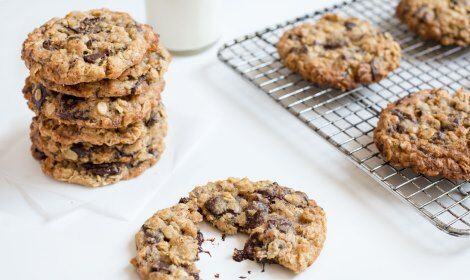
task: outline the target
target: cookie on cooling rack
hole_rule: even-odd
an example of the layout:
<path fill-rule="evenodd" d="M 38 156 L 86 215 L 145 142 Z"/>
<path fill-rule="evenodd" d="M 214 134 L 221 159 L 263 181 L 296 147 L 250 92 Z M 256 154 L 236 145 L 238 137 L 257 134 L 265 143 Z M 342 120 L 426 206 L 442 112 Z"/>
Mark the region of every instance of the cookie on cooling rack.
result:
<path fill-rule="evenodd" d="M 443 45 L 455 45 L 466 46 L 470 45 L 470 0 L 401 0 L 396 10 L 396 16 L 409 27 L 409 29 L 415 32 L 423 38 L 439 42 Z"/>
<path fill-rule="evenodd" d="M 368 22 L 355 18 L 343 18 L 335 14 L 326 14 L 314 24 L 304 23 L 285 32 L 280 39 L 277 48 L 281 59 L 284 65 L 293 71 L 299 73 L 302 77 L 319 85 L 345 90 L 351 90 L 362 84 L 369 84 L 379 81 L 387 76 L 392 71 L 398 67 L 401 57 L 401 50 L 399 45 L 389 33 L 382 33 Z"/>
<path fill-rule="evenodd" d="M 229 179 L 209 183 L 203 186 L 196 187 L 190 194 L 190 199 L 195 199 L 200 210 L 206 220 L 225 233 L 234 234 L 239 231 L 250 234 L 249 238 L 242 250 L 236 250 L 233 257 L 237 261 L 248 259 L 263 263 L 277 263 L 297 273 L 304 270 L 314 262 L 322 250 L 326 235 L 326 218 L 323 209 L 317 205 L 315 201 L 308 198 L 305 193 L 281 186 L 274 182 L 268 181 L 253 182 L 246 179 L 229 178 Z"/>
<path fill-rule="evenodd" d="M 449 179 L 470 180 L 470 120 L 469 116 L 470 106 L 470 92 L 461 88 L 453 96 L 441 89 L 432 89 L 419 91 L 391 104 L 381 112 L 377 127 L 374 132 L 374 142 L 386 160 L 395 166 L 408 168 L 412 168 L 415 172 L 430 176 L 442 176 Z"/>

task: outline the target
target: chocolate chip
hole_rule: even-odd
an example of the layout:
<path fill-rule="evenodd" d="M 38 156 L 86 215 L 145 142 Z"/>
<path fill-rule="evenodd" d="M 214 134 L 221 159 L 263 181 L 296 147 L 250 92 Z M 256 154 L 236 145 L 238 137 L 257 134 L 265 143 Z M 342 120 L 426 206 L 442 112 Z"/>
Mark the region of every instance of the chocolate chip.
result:
<path fill-rule="evenodd" d="M 294 229 L 293 226 L 292 222 L 287 219 L 283 218 L 275 218 L 277 219 L 272 219 L 267 221 L 267 228 L 270 229 L 277 229 L 283 233 L 286 233 L 293 230 Z"/>
<path fill-rule="evenodd" d="M 228 206 L 226 202 L 223 198 L 222 196 L 215 196 L 208 200 L 204 203 L 204 208 L 205 208 L 212 214 L 216 216 L 220 216 L 226 213 L 227 211 L 227 206 Z"/>
<path fill-rule="evenodd" d="M 94 175 L 99 176 L 110 176 L 119 174 L 121 171 L 120 165 L 115 163 L 105 163 L 99 164 L 85 163 L 81 165 L 88 171 Z"/>
<path fill-rule="evenodd" d="M 440 131 L 436 131 L 438 132 L 434 133 L 433 138 L 432 136 L 431 142 L 443 142 L 441 141 L 445 140 L 445 134 Z"/>
<path fill-rule="evenodd" d="M 157 123 L 160 118 L 159 114 L 154 112 L 152 112 L 149 118 L 145 123 L 146 126 L 148 127 L 152 126 L 156 123 Z"/>
<path fill-rule="evenodd" d="M 154 155 L 156 157 L 158 156 L 160 152 L 159 151 L 158 149 L 154 148 L 149 148 L 148 151 L 148 153 Z"/>
<path fill-rule="evenodd" d="M 85 99 L 69 95 L 65 95 L 61 94 L 59 98 L 60 98 L 60 107 L 58 113 L 59 116 L 63 119 L 74 119 L 85 120 L 89 119 L 89 110 L 81 110 L 76 108 L 82 101 L 83 103 Z"/>
<path fill-rule="evenodd" d="M 252 201 L 246 209 L 245 211 L 246 215 L 246 223 L 243 227 L 247 229 L 252 229 L 264 223 L 266 219 L 266 217 L 269 213 L 269 207 L 265 204 L 261 202 L 257 201 Z"/>
<path fill-rule="evenodd" d="M 83 98 L 77 97 L 70 95 L 62 95 L 64 94 L 60 95 L 60 107 L 67 111 L 70 110 L 74 109 L 80 103 L 85 101 Z"/>
<path fill-rule="evenodd" d="M 341 39 L 329 39 L 331 40 L 326 40 L 328 41 L 324 44 L 323 45 L 324 48 L 328 50 L 336 49 L 342 47 L 346 45 L 346 41 L 345 41 Z"/>
<path fill-rule="evenodd" d="M 49 40 L 45 40 L 42 45 L 44 49 L 49 50 L 53 50 L 56 48 L 51 44 L 53 43 Z"/>
<path fill-rule="evenodd" d="M 347 30 L 352 30 L 355 26 L 356 28 L 357 24 L 353 22 L 349 22 L 349 21 L 345 23 L 345 26 Z"/>
<path fill-rule="evenodd" d="M 302 54 L 308 53 L 308 47 L 305 45 L 303 45 L 299 47 L 292 47 L 289 52 L 291 53 Z"/>
<path fill-rule="evenodd" d="M 405 115 L 403 114 L 404 113 L 396 109 L 392 109 L 391 112 L 394 115 L 398 117 L 400 121 L 402 121 L 406 119 Z"/>
<path fill-rule="evenodd" d="M 189 202 L 190 199 L 188 197 L 184 197 L 180 199 L 179 202 L 179 203 L 183 203 L 184 204 L 188 202 Z"/>
<path fill-rule="evenodd" d="M 270 203 L 274 203 L 276 198 L 277 199 L 283 200 L 287 192 L 285 189 L 280 187 L 277 183 L 273 183 L 273 184 L 262 189 L 256 191 L 257 193 L 261 195 L 265 198 L 269 200 Z"/>
<path fill-rule="evenodd" d="M 255 260 L 255 249 L 258 247 L 262 247 L 263 243 L 262 242 L 258 240 L 259 236 L 259 233 L 255 233 L 250 236 L 248 240 L 245 244 L 243 250 L 235 249 L 232 257 L 234 261 L 240 262 L 246 259 L 251 260 Z"/>
<path fill-rule="evenodd" d="M 99 17 L 96 17 L 92 18 L 85 18 L 81 23 L 84 27 L 88 27 L 94 25 L 99 22 L 103 20 L 103 18 Z"/>
<path fill-rule="evenodd" d="M 147 243 L 154 244 L 158 243 L 164 239 L 164 236 L 162 232 L 158 230 L 158 231 L 155 230 L 149 227 L 145 224 L 141 227 L 141 228 L 144 233 L 146 238 L 145 240 Z"/>
<path fill-rule="evenodd" d="M 115 150 L 117 153 L 118 154 L 114 157 L 117 159 L 121 159 L 125 157 L 132 157 L 133 155 L 133 153 L 126 153 L 119 149 L 115 149 Z"/>
<path fill-rule="evenodd" d="M 92 38 L 90 39 L 86 42 L 86 46 L 91 49 L 93 44 L 93 42 L 98 41 L 96 39 Z"/>
<path fill-rule="evenodd" d="M 36 88 L 38 91 L 39 89 L 39 94 L 35 94 L 33 91 L 33 98 L 34 104 L 38 110 L 39 109 L 40 109 L 46 98 L 46 97 L 49 93 L 49 92 L 43 85 L 39 84 L 38 84 Z"/>
<path fill-rule="evenodd" d="M 34 148 L 33 153 L 34 158 L 38 160 L 45 160 L 47 157 L 42 151 L 37 148 Z"/>
<path fill-rule="evenodd" d="M 172 273 L 171 272 L 170 268 L 170 264 L 168 264 L 164 262 L 160 261 L 157 261 L 151 266 L 150 271 L 153 272 L 164 272 L 168 274 Z"/>
<path fill-rule="evenodd" d="M 84 61 L 88 63 L 94 63 L 99 60 L 107 56 L 108 54 L 107 50 L 102 52 L 98 52 L 91 54 L 83 56 Z"/>
<path fill-rule="evenodd" d="M 197 234 L 197 238 L 198 244 L 200 247 L 204 241 L 204 237 L 201 231 L 198 230 Z"/>
<path fill-rule="evenodd" d="M 380 75 L 381 63 L 379 59 L 375 58 L 371 61 L 370 65 L 371 67 L 371 73 L 374 81 L 375 80 L 380 79 Z"/>
<path fill-rule="evenodd" d="M 131 89 L 131 94 L 135 94 L 135 93 L 137 89 L 142 83 L 145 79 L 145 76 L 140 76 L 136 82 Z"/>
<path fill-rule="evenodd" d="M 72 32 L 77 33 L 84 34 L 97 33 L 102 31 L 101 27 L 96 24 L 104 19 L 103 18 L 97 17 L 95 18 L 86 18 L 81 22 L 79 27 L 63 26 Z"/>
<path fill-rule="evenodd" d="M 79 158 L 82 158 L 87 156 L 90 152 L 89 150 L 85 149 L 83 143 L 74 143 L 71 147 L 70 149 L 77 154 Z"/>

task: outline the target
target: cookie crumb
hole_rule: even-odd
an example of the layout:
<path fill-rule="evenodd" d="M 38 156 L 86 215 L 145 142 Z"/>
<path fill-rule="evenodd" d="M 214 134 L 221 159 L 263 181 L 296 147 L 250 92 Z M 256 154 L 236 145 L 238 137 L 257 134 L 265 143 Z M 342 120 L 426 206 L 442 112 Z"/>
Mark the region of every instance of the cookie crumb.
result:
<path fill-rule="evenodd" d="M 226 237 L 226 235 L 224 232 L 221 237 L 222 241 L 225 241 Z"/>
<path fill-rule="evenodd" d="M 219 278 L 220 277 L 219 273 L 218 273 L 214 275 L 215 278 Z"/>

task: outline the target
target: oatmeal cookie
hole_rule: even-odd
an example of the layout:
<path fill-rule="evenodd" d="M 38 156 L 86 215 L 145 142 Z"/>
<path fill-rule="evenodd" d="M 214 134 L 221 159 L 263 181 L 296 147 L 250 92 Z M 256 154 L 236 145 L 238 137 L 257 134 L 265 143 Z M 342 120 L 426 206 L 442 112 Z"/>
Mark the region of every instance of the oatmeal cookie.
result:
<path fill-rule="evenodd" d="M 86 82 L 92 82 L 104 79 L 116 79 L 128 68 L 140 62 L 151 45 L 156 43 L 158 38 L 150 26 L 137 23 L 127 13 L 115 12 L 105 9 L 96 9 L 84 12 L 71 12 L 63 18 L 53 18 L 40 27 L 31 32 L 23 44 L 22 57 L 30 71 L 45 79 L 49 80 L 57 84 L 76 84 Z"/>
<path fill-rule="evenodd" d="M 455 45 L 466 46 L 470 45 L 470 0 L 402 0 L 397 7 L 396 12 L 396 16 L 404 23 L 408 26 L 408 28 L 426 40 L 433 40 L 438 42 L 443 45 Z"/>
<path fill-rule="evenodd" d="M 300 74 L 303 78 L 321 86 L 331 87 L 343 90 L 351 90 L 362 84 L 370 84 L 381 80 L 398 67 L 401 57 L 401 48 L 389 33 L 382 33 L 368 22 L 355 18 L 343 18 L 335 14 L 326 14 L 314 24 L 304 23 L 285 32 L 280 39 L 277 47 L 279 55 L 284 65 L 291 70 Z"/>
<path fill-rule="evenodd" d="M 153 108 L 157 106 L 160 101 L 160 94 L 164 87 L 164 81 L 157 84 L 150 91 L 137 95 L 130 95 L 121 97 L 91 98 L 86 99 L 79 97 L 72 96 L 49 90 L 41 84 L 33 84 L 27 77 L 23 91 L 24 96 L 28 103 L 29 108 L 38 115 L 43 115 L 45 118 L 52 119 L 62 124 L 75 125 L 96 128 L 114 128 L 123 127 L 140 120 L 147 119 L 150 115 Z"/>
<path fill-rule="evenodd" d="M 88 98 L 117 97 L 129 95 L 138 95 L 150 91 L 159 86 L 162 82 L 164 73 L 167 71 L 171 58 L 169 52 L 160 44 L 154 44 L 142 61 L 126 70 L 122 75 L 115 79 L 106 79 L 95 82 L 85 83 L 81 83 L 73 85 L 69 85 L 57 84 L 41 78 L 37 73 L 31 72 L 30 77 L 31 81 L 36 84 L 41 84 L 51 90 L 78 97 Z"/>
<path fill-rule="evenodd" d="M 154 155 L 144 160 L 129 163 L 115 162 L 103 163 L 99 164 L 87 163 L 78 163 L 70 161 L 56 161 L 49 157 L 33 144 L 31 148 L 33 157 L 41 162 L 41 167 L 44 173 L 59 181 L 92 187 L 98 187 L 116 183 L 122 180 L 127 180 L 138 176 L 157 162 L 162 154 L 164 147 L 163 143 L 150 152 Z"/>
<path fill-rule="evenodd" d="M 470 106 L 470 92 L 463 89 L 458 90 L 453 96 L 442 89 L 432 89 L 430 90 L 423 90 L 412 94 L 394 103 L 390 104 L 381 112 L 377 127 L 374 132 L 374 142 L 386 160 L 395 166 L 408 168 L 412 168 L 416 172 L 428 176 L 442 176 L 449 179 L 470 180 L 470 120 L 469 116 Z"/>
<path fill-rule="evenodd" d="M 303 271 L 315 261 L 323 247 L 326 234 L 326 219 L 324 211 L 304 193 L 281 186 L 274 182 L 268 181 L 251 182 L 247 179 L 230 178 L 222 181 L 211 182 L 204 186 L 196 187 L 190 194 L 189 198 L 196 200 L 201 212 L 206 220 L 225 233 L 234 234 L 239 231 L 251 234 L 243 250 L 235 250 L 234 259 L 238 261 L 249 259 L 264 263 L 277 263 L 297 273 Z"/>
<path fill-rule="evenodd" d="M 92 145 L 101 145 L 105 144 L 111 146 L 121 144 L 132 144 L 145 134 L 149 133 L 149 130 L 158 126 L 154 125 L 163 119 L 166 119 L 166 113 L 163 104 L 159 103 L 159 105 L 155 108 L 147 119 L 133 123 L 125 127 L 111 129 L 83 127 L 82 126 L 61 124 L 52 119 L 48 119 L 40 115 L 32 119 L 34 123 L 35 121 L 42 136 L 48 137 L 53 141 L 61 143 L 63 145 L 71 145 L 75 143 L 87 142 Z"/>
<path fill-rule="evenodd" d="M 89 163 L 98 164 L 112 162 L 129 163 L 141 162 L 154 157 L 154 150 L 162 150 L 163 140 L 166 135 L 167 129 L 167 124 L 165 119 L 161 119 L 150 129 L 133 143 L 129 144 L 118 144 L 113 146 L 103 145 L 95 145 L 85 142 L 81 142 L 70 144 L 64 144 L 56 142 L 47 136 L 42 136 L 39 131 L 38 123 L 34 121 L 31 125 L 31 132 L 30 136 L 33 144 L 47 156 L 55 161 L 68 161 L 80 163 Z"/>
<path fill-rule="evenodd" d="M 197 206 L 193 200 L 185 203 L 180 203 L 172 207 L 164 209 L 159 211 L 147 220 L 136 235 L 136 240 L 137 256 L 130 261 L 136 267 L 141 279 L 168 280 L 178 279 L 193 280 L 199 280 L 199 271 L 195 266 L 203 239 L 202 235 L 198 230 L 197 224 L 202 221 L 202 217 L 198 212 Z"/>

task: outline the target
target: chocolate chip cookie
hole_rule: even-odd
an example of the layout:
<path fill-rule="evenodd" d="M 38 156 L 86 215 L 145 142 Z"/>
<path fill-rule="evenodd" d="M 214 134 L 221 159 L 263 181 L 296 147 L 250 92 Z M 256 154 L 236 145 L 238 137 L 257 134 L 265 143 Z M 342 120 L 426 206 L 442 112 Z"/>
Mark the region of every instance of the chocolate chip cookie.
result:
<path fill-rule="evenodd" d="M 49 137 L 41 135 L 37 122 L 31 123 L 31 132 L 30 136 L 33 144 L 48 157 L 56 161 L 68 161 L 80 163 L 89 163 L 98 164 L 111 162 L 130 163 L 141 162 L 154 157 L 154 151 L 162 150 L 163 140 L 166 135 L 167 129 L 166 119 L 162 118 L 144 134 L 139 137 L 134 143 L 128 144 L 118 144 L 113 146 L 103 145 L 95 145 L 85 142 L 80 142 L 72 144 L 64 144 L 55 141 Z"/>
<path fill-rule="evenodd" d="M 95 82 L 85 83 L 81 83 L 73 85 L 56 84 L 48 80 L 43 79 L 36 73 L 30 73 L 30 79 L 33 83 L 42 85 L 51 90 L 78 97 L 87 98 L 116 97 L 130 95 L 137 95 L 154 90 L 161 85 L 164 73 L 166 72 L 171 59 L 169 52 L 160 44 L 153 44 L 142 61 L 123 72 L 123 74 L 116 79 L 106 79 Z"/>
<path fill-rule="evenodd" d="M 41 115 L 33 118 L 33 122 L 37 123 L 37 126 L 42 136 L 48 137 L 55 142 L 59 142 L 64 145 L 71 145 L 75 143 L 79 143 L 86 142 L 92 145 L 106 145 L 111 146 L 121 144 L 132 144 L 145 134 L 147 134 L 152 127 L 157 127 L 156 123 L 157 123 L 166 118 L 166 113 L 163 104 L 159 103 L 157 107 L 153 109 L 151 114 L 147 119 L 133 123 L 125 127 L 111 129 L 99 128 L 93 128 L 74 125 L 68 125 L 62 124 L 52 119 L 48 119 Z"/>
<path fill-rule="evenodd" d="M 150 47 L 157 42 L 158 38 L 150 26 L 137 23 L 127 13 L 115 12 L 105 9 L 97 9 L 84 12 L 71 12 L 63 18 L 53 18 L 40 27 L 31 32 L 23 44 L 22 57 L 30 71 L 44 79 L 57 84 L 64 84 L 68 85 L 86 82 L 92 82 L 104 79 L 116 79 L 126 70 L 141 61 Z"/>
<path fill-rule="evenodd" d="M 157 106 L 160 101 L 160 94 L 163 89 L 164 85 L 163 81 L 155 85 L 154 89 L 138 95 L 131 95 L 120 97 L 92 98 L 84 98 L 72 96 L 49 90 L 41 84 L 34 84 L 27 77 L 23 91 L 24 97 L 27 99 L 29 108 L 37 114 L 56 121 L 63 124 L 83 126 L 95 128 L 113 128 L 124 127 L 132 123 L 149 117 L 153 108 Z"/>
<path fill-rule="evenodd" d="M 396 11 L 396 15 L 403 23 L 407 24 L 408 28 L 426 40 L 433 40 L 438 42 L 443 45 L 455 45 L 466 46 L 470 45 L 470 0 L 402 0 L 397 7 Z"/>
<path fill-rule="evenodd" d="M 394 103 L 390 104 L 381 112 L 379 121 L 374 132 L 374 141 L 377 147 L 384 157 L 388 161 L 394 166 L 411 168 L 416 172 L 428 176 L 442 176 L 449 179 L 470 180 L 470 120 L 469 116 L 470 106 L 470 92 L 463 89 L 458 90 L 455 94 L 451 95 L 443 89 L 432 89 L 417 92 Z"/>
<path fill-rule="evenodd" d="M 235 250 L 234 259 L 238 261 L 248 259 L 263 263 L 277 263 L 297 273 L 303 271 L 315 261 L 323 247 L 326 233 L 326 219 L 324 211 L 304 193 L 281 186 L 274 182 L 268 181 L 251 182 L 247 179 L 230 178 L 226 180 L 208 183 L 207 185 L 196 187 L 190 194 L 189 198 L 196 200 L 201 212 L 206 220 L 225 233 L 234 234 L 238 231 L 251 234 L 243 250 Z"/>
<path fill-rule="evenodd" d="M 56 161 L 48 156 L 33 144 L 31 148 L 32 154 L 34 158 L 40 161 L 43 172 L 55 179 L 60 181 L 92 187 L 99 187 L 115 183 L 119 181 L 133 178 L 138 176 L 157 162 L 162 154 L 164 147 L 163 143 L 150 152 L 154 155 L 142 161 L 136 161 L 128 163 L 116 162 L 103 163 L 99 164 L 87 163 L 78 163 L 70 161 Z"/>
<path fill-rule="evenodd" d="M 370 84 L 381 80 L 398 67 L 401 57 L 401 48 L 389 33 L 382 33 L 368 22 L 355 18 L 343 18 L 335 14 L 326 14 L 314 24 L 305 23 L 286 31 L 279 40 L 277 47 L 280 58 L 285 66 L 295 72 L 300 74 L 303 78 L 321 86 L 331 87 L 343 90 L 351 90 L 362 84 Z"/>
<path fill-rule="evenodd" d="M 198 212 L 197 205 L 193 200 L 185 203 L 180 203 L 172 207 L 160 210 L 147 220 L 136 235 L 136 240 L 137 256 L 130 261 L 136 268 L 141 278 L 145 280 L 150 279 L 172 280 L 176 279 L 199 280 L 199 271 L 194 264 L 199 258 L 200 247 L 203 240 L 202 234 L 198 231 L 197 224 L 202 221 L 202 217 Z"/>

